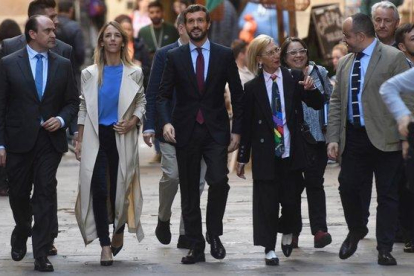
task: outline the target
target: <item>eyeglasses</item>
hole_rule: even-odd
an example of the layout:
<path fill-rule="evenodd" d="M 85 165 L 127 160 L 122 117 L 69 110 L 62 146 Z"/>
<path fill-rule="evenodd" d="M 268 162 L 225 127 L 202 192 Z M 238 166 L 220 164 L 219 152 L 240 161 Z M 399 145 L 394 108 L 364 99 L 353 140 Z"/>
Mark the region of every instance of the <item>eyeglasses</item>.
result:
<path fill-rule="evenodd" d="M 290 56 L 295 56 L 299 54 L 300 55 L 305 55 L 307 53 L 307 49 L 302 49 L 298 50 L 292 50 L 287 52 L 287 54 L 292 55 Z"/>
<path fill-rule="evenodd" d="M 268 51 L 261 55 L 258 56 L 273 56 L 280 53 L 281 49 L 282 48 L 276 47 L 272 50 Z"/>

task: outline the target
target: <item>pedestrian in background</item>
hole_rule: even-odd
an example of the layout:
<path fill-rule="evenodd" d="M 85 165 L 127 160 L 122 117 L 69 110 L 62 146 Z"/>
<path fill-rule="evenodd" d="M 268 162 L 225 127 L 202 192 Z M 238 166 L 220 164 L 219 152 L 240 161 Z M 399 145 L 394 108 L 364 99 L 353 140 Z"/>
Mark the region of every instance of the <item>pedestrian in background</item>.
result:
<path fill-rule="evenodd" d="M 148 14 L 148 5 L 150 1 L 148 0 L 136 0 L 135 3 L 135 8 L 131 15 L 131 18 L 133 22 L 133 34 L 134 38 L 138 38 L 138 34 L 141 28 L 151 24 L 152 23 L 150 18 Z"/>
<path fill-rule="evenodd" d="M 60 0 L 58 3 L 58 16 L 57 16 L 59 23 L 57 27 L 56 37 L 71 46 L 72 46 L 72 62 L 73 62 L 72 66 L 74 70 L 74 75 L 77 82 L 78 87 L 80 88 L 80 83 L 81 67 L 85 60 L 85 45 L 82 30 L 79 23 L 74 20 L 75 16 L 74 11 L 74 5 L 72 0 Z"/>
<path fill-rule="evenodd" d="M 1 42 L 5 39 L 11 38 L 16 36 L 21 35 L 21 31 L 19 26 L 18 26 L 17 22 L 11 19 L 6 19 L 1 22 L 0 27 L 0 52 L 1 50 Z M 0 167 L 0 196 L 8 196 L 8 187 L 6 171 L 4 167 Z"/>
<path fill-rule="evenodd" d="M 79 137 L 75 151 L 76 157 L 80 162 L 79 189 L 75 208 L 77 221 L 86 246 L 98 237 L 102 249 L 100 262 L 102 266 L 113 265 L 113 256 L 117 255 L 123 246 L 124 226 L 128 222 L 129 231 L 136 234 L 138 240 L 142 241 L 143 235 L 140 219 L 143 201 L 140 183 L 138 145 L 138 132 L 137 127 L 141 122 L 145 112 L 145 100 L 142 70 L 134 65 L 129 56 L 127 46 L 128 38 L 119 23 L 112 21 L 103 26 L 99 33 L 98 40 L 94 55 L 95 63 L 82 71 L 82 80 L 81 103 L 78 117 Z M 113 224 L 113 234 L 111 242 L 109 234 L 109 223 Z"/>
<path fill-rule="evenodd" d="M 300 129 L 303 121 L 303 112 L 301 101 L 305 101 L 312 108 L 319 109 L 323 108 L 323 98 L 319 90 L 314 89 L 314 83 L 311 77 L 304 75 L 303 71 L 295 70 L 290 71 L 281 66 L 280 48 L 276 45 L 273 39 L 266 35 L 260 35 L 251 42 L 248 49 L 248 69 L 256 74 L 255 78 L 245 84 L 244 117 L 238 161 L 237 176 L 244 178 L 244 168 L 252 155 L 253 193 L 253 231 L 254 245 L 265 247 L 265 263 L 272 266 L 279 265 L 279 260 L 275 252 L 278 231 L 283 234 L 281 242 L 282 251 L 286 257 L 290 256 L 293 246 L 293 232 L 299 213 L 296 201 L 296 187 L 302 183 L 302 172 L 306 165 L 306 155 L 303 137 Z M 282 207 L 282 216 L 279 220 L 279 203 Z"/>
<path fill-rule="evenodd" d="M 336 79 L 336 73 L 338 65 L 340 59 L 347 54 L 348 54 L 348 50 L 346 45 L 345 44 L 341 42 L 342 43 L 339 43 L 333 47 L 331 55 L 332 57 L 332 61 L 333 69 L 335 74 L 330 78 L 331 84 L 334 86 Z"/>
<path fill-rule="evenodd" d="M 309 162 L 304 171 L 302 184 L 297 187 L 297 201 L 299 214 L 297 217 L 296 226 L 293 233 L 294 247 L 298 247 L 298 241 L 299 235 L 302 230 L 301 201 L 301 195 L 304 189 L 306 189 L 311 232 L 314 237 L 314 248 L 322 248 L 330 244 L 332 240 L 331 236 L 328 232 L 326 217 L 326 200 L 324 188 L 324 175 L 328 159 L 326 152 L 326 144 L 325 137 L 327 121 L 327 109 L 326 104 L 322 110 L 316 110 L 307 106 L 305 102 L 302 102 L 304 120 L 310 130 L 310 134 L 314 139 L 311 143 L 307 142 L 306 147 Z M 312 61 L 309 61 L 309 55 L 307 47 L 304 41 L 298 38 L 287 38 L 281 47 L 281 65 L 290 69 L 294 69 L 302 71 L 304 75 L 310 76 L 313 80 L 315 85 L 324 97 L 325 103 L 327 103 L 332 92 L 333 88 L 328 76 L 328 72 L 323 66 L 317 65 Z"/>
<path fill-rule="evenodd" d="M 140 66 L 144 74 L 144 87 L 146 88 L 150 72 L 151 67 L 151 63 L 147 47 L 141 38 L 133 38 L 133 32 L 132 21 L 130 17 L 126 15 L 122 14 L 113 19 L 118 22 L 127 34 L 128 38 L 128 43 L 127 48 L 131 59 L 136 65 Z"/>

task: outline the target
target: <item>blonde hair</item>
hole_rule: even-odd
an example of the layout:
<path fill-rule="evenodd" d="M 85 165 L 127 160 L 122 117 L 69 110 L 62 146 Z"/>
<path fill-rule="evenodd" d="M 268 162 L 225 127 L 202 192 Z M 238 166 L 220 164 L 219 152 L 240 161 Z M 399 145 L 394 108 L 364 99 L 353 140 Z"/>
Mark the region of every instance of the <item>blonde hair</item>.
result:
<path fill-rule="evenodd" d="M 262 54 L 264 50 L 270 43 L 274 42 L 273 38 L 267 35 L 261 35 L 258 36 L 250 42 L 248 47 L 247 54 L 247 66 L 250 71 L 256 75 L 258 75 L 260 71 L 259 65 L 257 61 L 257 57 Z"/>
<path fill-rule="evenodd" d="M 98 86 L 101 86 L 102 82 L 103 69 L 106 64 L 105 49 L 101 44 L 103 41 L 104 32 L 110 25 L 117 29 L 121 34 L 124 46 L 121 47 L 120 56 L 122 63 L 126 66 L 134 66 L 134 65 L 129 55 L 128 50 L 128 37 L 127 35 L 119 23 L 115 21 L 110 21 L 103 26 L 98 34 L 98 38 L 96 47 L 94 53 L 94 62 L 98 68 Z"/>
<path fill-rule="evenodd" d="M 348 49 L 346 45 L 342 43 L 338 43 L 340 44 L 335 45 L 332 50 L 332 52 L 335 50 L 339 50 L 343 55 L 344 56 L 348 54 Z"/>

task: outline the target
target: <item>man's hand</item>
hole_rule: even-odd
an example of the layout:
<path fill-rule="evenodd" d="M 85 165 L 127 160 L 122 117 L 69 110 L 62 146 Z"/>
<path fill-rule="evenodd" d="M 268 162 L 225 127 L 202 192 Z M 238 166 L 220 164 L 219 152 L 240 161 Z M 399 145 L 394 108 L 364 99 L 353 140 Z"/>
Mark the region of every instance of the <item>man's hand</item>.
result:
<path fill-rule="evenodd" d="M 152 147 L 154 141 L 155 135 L 155 133 L 151 132 L 146 132 L 148 133 L 143 133 L 143 138 L 145 143 L 150 147 Z"/>
<path fill-rule="evenodd" d="M 126 134 L 133 129 L 137 127 L 136 126 L 139 120 L 136 116 L 133 116 L 131 119 L 127 120 L 122 120 L 116 123 L 113 127 L 114 130 L 120 134 Z"/>
<path fill-rule="evenodd" d="M 171 123 L 167 123 L 169 124 L 165 124 L 163 128 L 163 136 L 166 141 L 172 143 L 176 143 L 175 136 L 175 130 Z"/>
<path fill-rule="evenodd" d="M 76 141 L 75 148 L 75 155 L 77 160 L 80 161 L 81 161 L 81 152 L 82 142 Z"/>
<path fill-rule="evenodd" d="M 54 117 L 52 117 L 50 118 L 42 124 L 42 127 L 46 130 L 50 132 L 53 132 L 61 128 L 61 122 L 58 118 Z"/>
<path fill-rule="evenodd" d="M 6 165 L 6 151 L 3 147 L 1 150 L 0 148 L 0 165 L 1 167 L 5 167 Z"/>
<path fill-rule="evenodd" d="M 402 141 L 402 155 L 404 159 L 407 159 L 408 155 L 409 143 L 408 141 Z"/>
<path fill-rule="evenodd" d="M 329 158 L 337 160 L 336 159 L 338 158 L 339 150 L 339 144 L 335 142 L 333 142 L 328 144 L 327 153 Z"/>
<path fill-rule="evenodd" d="M 411 116 L 412 115 L 405 115 L 399 119 L 398 120 L 398 128 L 399 132 L 402 136 L 407 137 L 408 135 L 408 127 L 409 123 L 413 120 Z"/>
<path fill-rule="evenodd" d="M 238 149 L 240 141 L 240 134 L 236 134 L 232 133 L 231 135 L 231 139 L 230 144 L 228 148 L 228 151 L 229 153 L 234 151 Z"/>
<path fill-rule="evenodd" d="M 309 72 L 308 67 L 306 67 L 304 75 L 304 80 L 299 82 L 300 85 L 303 85 L 305 90 L 311 90 L 315 89 L 314 83 L 312 78 L 309 76 Z"/>
<path fill-rule="evenodd" d="M 237 176 L 243 179 L 246 179 L 245 174 L 244 167 L 245 169 L 245 164 L 241 163 L 238 163 L 237 166 Z"/>

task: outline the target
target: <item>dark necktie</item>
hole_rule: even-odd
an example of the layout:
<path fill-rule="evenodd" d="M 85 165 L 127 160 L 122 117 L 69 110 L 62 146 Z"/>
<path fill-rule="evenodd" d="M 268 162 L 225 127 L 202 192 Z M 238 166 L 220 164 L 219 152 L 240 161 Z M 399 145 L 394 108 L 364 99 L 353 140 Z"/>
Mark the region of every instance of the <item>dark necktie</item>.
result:
<path fill-rule="evenodd" d="M 354 126 L 359 127 L 361 126 L 360 111 L 359 107 L 358 96 L 360 92 L 361 72 L 361 64 L 360 60 L 364 55 L 364 53 L 360 52 L 361 53 L 357 53 L 355 58 L 354 65 L 351 78 L 351 84 L 352 106 L 352 112 L 353 122 Z"/>
<path fill-rule="evenodd" d="M 42 98 L 43 92 L 43 60 L 42 62 L 43 55 L 39 54 L 38 53 L 35 57 L 37 58 L 36 68 L 35 75 L 35 83 L 38 96 L 39 100 L 43 99 Z"/>
<path fill-rule="evenodd" d="M 202 48 L 196 48 L 198 55 L 196 61 L 196 75 L 199 93 L 202 94 L 204 93 L 204 58 L 202 52 Z M 196 120 L 199 124 L 203 124 L 204 122 L 204 118 L 201 109 L 199 109 L 197 113 Z"/>
<path fill-rule="evenodd" d="M 271 105 L 272 109 L 272 117 L 274 124 L 274 129 L 275 149 L 275 153 L 276 157 L 282 157 L 283 153 L 285 152 L 283 132 L 283 117 L 280 94 L 276 80 L 278 75 L 272 73 L 271 78 L 273 82 L 272 85 L 272 101 Z"/>

